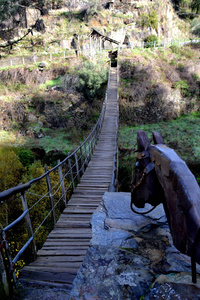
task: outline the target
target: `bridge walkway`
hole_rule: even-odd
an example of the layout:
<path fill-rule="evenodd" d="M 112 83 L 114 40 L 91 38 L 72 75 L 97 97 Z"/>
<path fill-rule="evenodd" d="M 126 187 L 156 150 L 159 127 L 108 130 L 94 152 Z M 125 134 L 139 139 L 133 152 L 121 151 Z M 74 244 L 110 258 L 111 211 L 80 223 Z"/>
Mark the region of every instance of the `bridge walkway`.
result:
<path fill-rule="evenodd" d="M 24 267 L 22 273 L 20 281 L 24 282 L 33 283 L 37 285 L 61 286 L 71 290 L 73 281 L 82 263 L 84 257 L 90 244 L 90 240 L 92 236 L 92 230 L 90 224 L 92 214 L 99 204 L 103 195 L 108 189 L 111 181 L 113 170 L 113 163 L 115 152 L 116 138 L 118 118 L 118 91 L 117 68 L 111 67 L 110 80 L 107 97 L 107 104 L 104 119 L 100 136 L 94 152 L 86 170 L 79 183 L 66 208 L 60 217 L 51 233 L 48 235 L 47 239 L 42 248 L 37 254 L 37 259 L 28 266 Z"/>

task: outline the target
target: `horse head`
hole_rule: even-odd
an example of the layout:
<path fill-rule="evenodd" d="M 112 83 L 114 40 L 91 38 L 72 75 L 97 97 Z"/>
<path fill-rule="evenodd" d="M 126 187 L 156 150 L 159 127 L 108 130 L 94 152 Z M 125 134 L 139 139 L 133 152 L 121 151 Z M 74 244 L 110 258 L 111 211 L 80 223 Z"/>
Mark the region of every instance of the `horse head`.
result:
<path fill-rule="evenodd" d="M 164 192 L 159 182 L 154 168 L 154 164 L 151 160 L 149 149 L 150 147 L 150 142 L 146 133 L 142 130 L 137 131 L 137 145 L 138 149 L 136 165 L 135 170 L 135 175 L 132 183 L 131 192 L 131 208 L 135 213 L 134 205 L 138 208 L 144 208 L 146 203 L 150 204 L 154 207 L 158 205 L 163 202 Z M 156 144 L 160 143 L 164 144 L 163 140 L 159 133 L 153 131 L 153 135 L 154 143 Z"/>

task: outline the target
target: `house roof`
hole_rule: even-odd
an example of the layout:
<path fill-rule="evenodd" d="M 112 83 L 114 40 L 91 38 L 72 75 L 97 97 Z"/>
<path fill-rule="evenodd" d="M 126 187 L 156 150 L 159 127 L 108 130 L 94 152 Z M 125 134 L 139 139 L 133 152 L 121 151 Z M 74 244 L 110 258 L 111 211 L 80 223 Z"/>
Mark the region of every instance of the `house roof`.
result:
<path fill-rule="evenodd" d="M 108 41 L 112 43 L 114 43 L 118 45 L 120 44 L 120 42 L 115 40 L 100 33 L 100 32 L 93 28 L 91 33 L 89 34 L 92 36 L 97 36 L 103 39 L 104 40 Z"/>

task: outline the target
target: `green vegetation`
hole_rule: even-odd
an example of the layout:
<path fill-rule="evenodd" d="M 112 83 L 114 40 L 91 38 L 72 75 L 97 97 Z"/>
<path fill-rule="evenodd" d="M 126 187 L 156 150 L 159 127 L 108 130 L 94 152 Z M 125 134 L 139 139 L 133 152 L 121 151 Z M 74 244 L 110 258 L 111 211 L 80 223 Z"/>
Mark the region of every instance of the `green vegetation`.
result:
<path fill-rule="evenodd" d="M 175 88 L 176 88 L 180 89 L 184 97 L 185 95 L 186 97 L 190 95 L 189 92 L 189 85 L 187 81 L 188 80 L 180 80 L 182 81 L 177 81 L 173 83 L 172 87 Z"/>
<path fill-rule="evenodd" d="M 198 15 L 200 12 L 200 0 L 192 0 L 191 6 L 192 10 L 196 12 Z"/>
<path fill-rule="evenodd" d="M 107 69 L 104 62 L 97 62 L 99 63 L 87 61 L 83 62 L 81 70 L 78 73 L 79 77 L 78 86 L 79 91 L 83 92 L 83 93 L 87 99 L 91 100 L 97 97 L 102 97 L 104 93 L 104 91 L 103 86 L 104 88 L 107 81 Z"/>
<path fill-rule="evenodd" d="M 156 30 L 157 32 L 158 26 L 158 15 L 156 11 L 157 10 L 152 10 L 148 13 L 142 13 L 141 15 L 140 26 L 144 28 L 147 27 L 149 27 Z"/>
<path fill-rule="evenodd" d="M 191 22 L 191 26 L 190 28 L 192 33 L 198 36 L 200 36 L 200 18 L 196 18 Z"/>
<path fill-rule="evenodd" d="M 158 42 L 158 37 L 154 35 L 150 35 L 144 40 L 146 44 L 145 47 L 147 48 L 156 46 Z"/>
<path fill-rule="evenodd" d="M 58 78 L 46 81 L 45 83 L 40 85 L 40 87 L 45 89 L 48 88 L 55 86 L 61 85 L 62 81 L 62 77 L 58 77 Z"/>
<path fill-rule="evenodd" d="M 44 167 L 40 160 L 38 160 L 36 155 L 32 150 L 21 148 L 5 147 L 0 150 L 0 189 L 1 191 L 19 184 L 20 182 L 25 183 L 44 174 Z M 49 212 L 51 208 L 51 206 L 47 192 L 48 192 L 46 181 L 46 177 L 37 183 L 33 184 L 26 195 L 26 200 L 30 209 L 30 214 L 33 230 L 34 232 Z M 22 206 L 20 197 L 12 197 L 11 199 L 1 202 L 0 209 L 0 228 L 4 227 L 16 219 L 22 212 Z M 24 222 L 21 222 L 8 232 L 8 240 L 12 257 L 13 259 L 21 248 L 27 241 L 29 237 Z M 48 234 L 53 227 L 52 217 L 50 215 L 35 236 L 35 240 L 38 250 L 42 246 Z M 55 192 L 58 188 L 59 176 L 57 171 L 50 174 L 55 203 L 61 198 L 61 191 Z M 31 247 L 24 254 L 15 267 L 15 273 L 18 278 L 19 274 L 19 271 L 25 263 L 31 262 L 32 256 Z M 57 220 L 64 207 L 62 200 L 56 207 L 56 218 Z M 40 197 L 40 195 L 46 195 L 35 207 L 34 205 Z M 67 188 L 69 183 L 65 177 L 64 183 Z M 69 199 L 70 189 L 66 197 Z M 51 165 L 47 167 L 50 169 Z"/>
<path fill-rule="evenodd" d="M 153 50 L 149 48 L 143 50 L 142 52 L 137 50 L 128 50 L 124 53 L 124 57 L 120 57 L 120 84 L 119 89 L 120 111 L 120 118 L 121 124 L 119 132 L 119 181 L 121 190 L 130 191 L 130 185 L 132 178 L 136 159 L 134 151 L 137 147 L 136 142 L 137 131 L 141 129 L 146 131 L 151 139 L 151 132 L 154 130 L 161 133 L 167 145 L 175 150 L 186 162 L 200 183 L 200 150 L 199 127 L 200 123 L 199 104 L 199 73 L 196 69 L 196 64 L 199 60 L 199 45 L 180 47 L 174 45 L 169 48 Z M 171 96 L 174 101 L 170 101 Z M 183 114 L 189 114 L 187 117 Z"/>
<path fill-rule="evenodd" d="M 159 122 L 159 123 L 130 126 L 126 126 L 122 125 L 119 132 L 119 144 L 126 148 L 137 148 L 136 141 L 137 130 L 144 130 L 147 134 L 152 143 L 152 131 L 156 131 L 160 132 L 163 137 L 166 144 L 167 145 L 175 150 L 186 162 L 191 163 L 195 160 L 200 164 L 200 114 L 198 111 L 187 116 L 182 116 L 174 120 L 166 121 Z M 190 137 L 188 140 L 188 135 Z"/>
<path fill-rule="evenodd" d="M 74 67 L 69 68 L 68 66 L 60 68 L 54 65 L 52 69 L 48 66 L 47 77 L 48 79 L 50 74 L 55 74 L 52 80 L 48 80 L 45 84 L 39 86 L 30 75 L 34 74 L 38 75 L 38 70 L 32 69 L 33 70 L 22 69 L 10 70 L 6 73 L 5 80 L 11 79 L 8 83 L 2 83 L 2 90 L 3 94 L 2 109 L 11 109 L 11 113 L 7 117 L 6 130 L 1 130 L 0 169 L 0 190 L 2 191 L 19 184 L 27 182 L 44 174 L 44 165 L 48 165 L 48 169 L 57 164 L 57 159 L 62 159 L 79 144 L 88 133 L 97 119 L 101 110 L 101 104 L 104 97 L 104 87 L 107 80 L 107 64 L 105 64 L 105 58 L 99 60 L 89 61 L 85 58 L 83 60 L 79 58 L 78 64 Z M 45 178 L 38 183 L 34 184 L 26 195 L 28 207 L 33 207 L 30 212 L 34 232 L 38 226 L 47 215 L 51 208 L 48 195 L 36 207 L 34 205 L 40 196 L 48 192 Z M 3 227 L 15 220 L 22 213 L 22 207 L 20 198 L 10 199 L 0 205 L 0 226 Z M 8 237 L 10 245 L 12 257 L 14 257 L 22 246 L 28 239 L 28 235 L 24 223 L 20 222 L 18 226 L 9 232 Z M 35 237 L 37 247 L 40 248 L 44 242 L 49 232 L 53 227 L 51 215 L 41 227 Z M 29 262 L 32 258 L 31 249 L 28 249 L 16 266 L 16 276 L 19 277 L 19 271 L 23 266 L 25 262 Z M 50 175 L 52 187 L 56 187 L 59 179 L 58 171 Z M 56 219 L 64 207 L 62 201 L 56 208 Z M 79 88 L 81 92 L 77 92 L 76 86 L 78 75 L 82 80 L 82 84 Z M 55 204 L 61 197 L 60 190 L 54 197 Z M 58 91 L 49 88 L 56 86 L 63 88 Z M 9 98 L 11 93 L 18 99 Z M 83 90 L 88 87 L 88 94 Z M 68 185 L 67 179 L 65 178 L 65 185 Z M 31 84 L 25 84 L 28 79 Z M 88 95 L 87 99 L 82 95 Z M 92 100 L 92 106 L 88 100 Z M 45 76 L 45 70 L 42 74 Z M 42 137 L 38 138 L 41 133 Z"/>
<path fill-rule="evenodd" d="M 186 161 L 200 184 L 199 168 L 200 169 L 200 112 L 196 112 L 186 116 L 182 116 L 174 120 L 163 122 L 156 123 L 152 124 L 145 124 L 130 126 L 121 125 L 119 131 L 119 142 L 120 148 L 123 148 L 135 150 L 137 149 L 137 130 L 144 130 L 147 134 L 149 138 L 151 143 L 153 143 L 152 138 L 152 131 L 158 131 L 162 135 L 167 146 L 174 149 L 181 158 Z M 124 189 L 128 191 L 130 190 L 130 185 L 135 165 L 136 157 L 133 150 L 133 152 L 124 156 L 122 152 L 119 166 L 120 182 Z"/>

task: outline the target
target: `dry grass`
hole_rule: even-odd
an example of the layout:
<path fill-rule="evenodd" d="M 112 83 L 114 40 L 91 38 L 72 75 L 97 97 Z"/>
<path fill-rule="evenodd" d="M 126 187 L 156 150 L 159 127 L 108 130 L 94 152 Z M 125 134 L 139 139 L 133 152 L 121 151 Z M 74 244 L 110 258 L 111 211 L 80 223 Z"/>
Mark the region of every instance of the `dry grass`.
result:
<path fill-rule="evenodd" d="M 199 98 L 200 94 L 199 89 L 200 67 L 199 48 L 193 49 L 187 47 L 181 48 L 162 50 L 157 50 L 154 52 L 151 50 L 147 50 L 140 53 L 136 53 L 132 52 L 132 59 L 130 49 L 128 60 L 125 55 L 120 60 L 120 87 L 119 91 L 120 105 L 120 115 L 121 121 L 130 125 L 134 123 L 155 122 L 162 120 L 167 120 L 178 116 L 184 113 L 185 114 L 195 111 L 199 106 Z"/>

